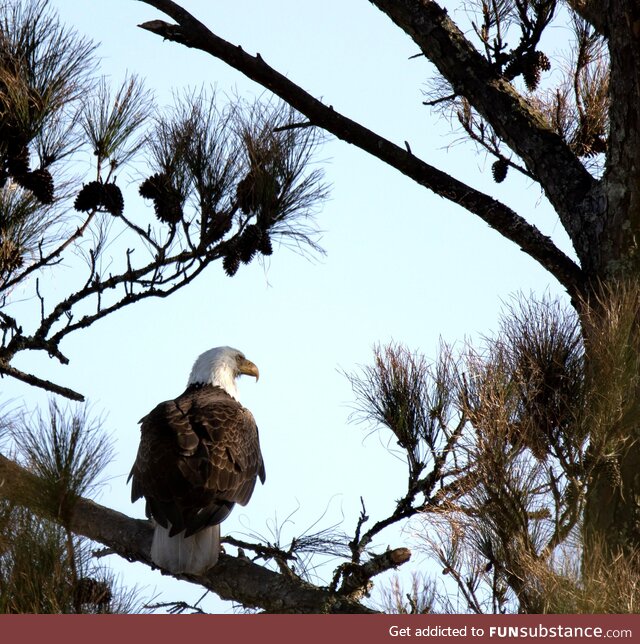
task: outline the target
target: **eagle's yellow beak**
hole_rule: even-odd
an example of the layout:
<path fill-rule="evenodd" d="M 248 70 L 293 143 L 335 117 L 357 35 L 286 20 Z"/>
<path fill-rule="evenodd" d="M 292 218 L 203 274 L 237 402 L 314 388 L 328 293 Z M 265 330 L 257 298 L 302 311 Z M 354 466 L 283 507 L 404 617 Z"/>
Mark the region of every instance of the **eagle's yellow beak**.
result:
<path fill-rule="evenodd" d="M 254 363 L 250 361 L 243 357 L 239 362 L 238 367 L 239 373 L 243 375 L 249 375 L 255 377 L 257 382 L 259 378 L 259 372 L 258 368 Z"/>

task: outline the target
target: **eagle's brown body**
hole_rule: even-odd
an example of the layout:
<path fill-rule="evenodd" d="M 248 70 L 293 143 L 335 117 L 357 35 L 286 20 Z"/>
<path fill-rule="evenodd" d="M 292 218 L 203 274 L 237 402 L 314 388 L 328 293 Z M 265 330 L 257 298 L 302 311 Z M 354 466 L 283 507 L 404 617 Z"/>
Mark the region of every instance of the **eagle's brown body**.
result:
<path fill-rule="evenodd" d="M 145 497 L 147 517 L 154 519 L 157 525 L 151 556 L 157 564 L 174 572 L 202 572 L 216 562 L 219 550 L 219 525 L 229 514 L 236 503 L 245 505 L 251 497 L 258 477 L 264 483 L 265 470 L 260 448 L 257 428 L 253 415 L 221 387 L 210 384 L 190 384 L 178 398 L 160 403 L 141 420 L 141 437 L 137 456 L 130 475 L 132 482 L 131 501 Z"/>

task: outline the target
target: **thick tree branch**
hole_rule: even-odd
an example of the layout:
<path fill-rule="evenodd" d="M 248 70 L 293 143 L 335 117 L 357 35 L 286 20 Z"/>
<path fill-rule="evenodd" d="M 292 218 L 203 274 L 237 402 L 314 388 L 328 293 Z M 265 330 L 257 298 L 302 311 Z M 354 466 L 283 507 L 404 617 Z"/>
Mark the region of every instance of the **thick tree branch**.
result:
<path fill-rule="evenodd" d="M 577 14 L 588 22 L 602 35 L 608 36 L 609 26 L 608 21 L 610 15 L 605 3 L 600 0 L 568 0 L 568 4 Z"/>
<path fill-rule="evenodd" d="M 450 200 L 482 218 L 486 223 L 518 246 L 553 274 L 570 293 L 578 291 L 582 282 L 582 275 L 578 266 L 555 246 L 551 240 L 512 210 L 484 193 L 478 191 L 419 159 L 409 151 L 396 145 L 327 106 L 265 63 L 259 54 L 255 57 L 217 36 L 182 8 L 169 0 L 139 0 L 164 12 L 180 24 L 174 25 L 158 20 L 145 23 L 139 26 L 172 41 L 204 51 L 220 59 L 270 90 L 307 117 L 311 123 L 368 152 L 439 195 Z"/>
<path fill-rule="evenodd" d="M 270 612 L 285 613 L 370 613 L 374 612 L 343 593 L 335 592 L 310 584 L 292 576 L 282 575 L 250 562 L 246 559 L 221 554 L 218 564 L 205 575 L 176 575 L 177 578 L 199 584 L 214 592 L 224 599 Z M 134 519 L 81 497 L 76 503 L 69 526 L 73 532 L 105 545 L 115 553 L 130 561 L 137 561 L 153 567 L 150 558 L 152 527 L 150 522 Z M 38 479 L 15 463 L 0 454 L 0 497 L 15 503 L 29 507 L 35 512 L 43 512 L 32 502 L 33 491 L 37 490 Z M 57 521 L 56 517 L 48 516 L 52 520 Z M 395 565 L 403 562 L 398 560 Z"/>
<path fill-rule="evenodd" d="M 456 94 L 464 96 L 492 127 L 498 136 L 523 159 L 527 168 L 538 180 L 559 215 L 563 225 L 573 241 L 584 267 L 588 263 L 588 243 L 584 242 L 585 226 L 580 206 L 596 182 L 562 139 L 545 122 L 541 114 L 525 101 L 509 82 L 474 48 L 440 5 L 432 0 L 369 0 L 408 34 L 451 85 Z"/>

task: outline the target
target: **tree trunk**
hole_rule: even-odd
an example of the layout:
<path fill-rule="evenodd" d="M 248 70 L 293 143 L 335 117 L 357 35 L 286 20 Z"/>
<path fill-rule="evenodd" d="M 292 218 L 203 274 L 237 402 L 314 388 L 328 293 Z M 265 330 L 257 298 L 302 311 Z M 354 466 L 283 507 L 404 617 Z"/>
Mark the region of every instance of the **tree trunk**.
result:
<path fill-rule="evenodd" d="M 640 101 L 640 0 L 609 0 L 609 30 L 610 80 L 609 86 L 610 104 L 609 112 L 610 128 L 604 183 L 607 201 L 607 213 L 604 236 L 600 245 L 600 253 L 603 261 L 600 270 L 604 277 L 619 275 L 636 279 L 640 276 L 640 255 L 638 246 L 640 229 L 640 113 L 637 108 Z"/>
<path fill-rule="evenodd" d="M 640 546 L 640 443 L 634 442 L 617 458 L 601 461 L 594 469 L 592 478 L 588 488 L 585 510 L 583 534 L 585 549 L 584 560 L 588 570 L 593 558 L 596 567 L 601 555 L 613 558 L 621 554 L 626 557 L 636 556 Z"/>
<path fill-rule="evenodd" d="M 610 0 L 600 9 L 607 18 L 606 30 L 610 56 L 609 109 L 610 127 L 605 174 L 602 181 L 601 202 L 594 211 L 605 211 L 602 235 L 598 243 L 594 243 L 591 254 L 596 260 L 597 273 L 592 281 L 618 283 L 618 288 L 639 292 L 640 262 L 640 116 L 638 105 L 640 101 L 640 2 L 636 0 Z M 600 544 L 614 557 L 620 553 L 630 555 L 640 550 L 640 492 L 639 387 L 640 369 L 636 358 L 627 377 L 626 400 L 621 404 L 627 411 L 619 429 L 615 418 L 610 418 L 613 427 L 608 438 L 598 443 L 598 437 L 592 437 L 590 452 L 596 461 L 587 490 L 584 524 L 585 545 L 597 551 Z M 640 348 L 637 344 L 640 298 L 636 295 L 627 302 L 634 309 L 626 312 L 633 317 L 626 338 L 627 351 L 637 355 Z M 586 331 L 585 338 L 588 359 L 590 338 Z"/>

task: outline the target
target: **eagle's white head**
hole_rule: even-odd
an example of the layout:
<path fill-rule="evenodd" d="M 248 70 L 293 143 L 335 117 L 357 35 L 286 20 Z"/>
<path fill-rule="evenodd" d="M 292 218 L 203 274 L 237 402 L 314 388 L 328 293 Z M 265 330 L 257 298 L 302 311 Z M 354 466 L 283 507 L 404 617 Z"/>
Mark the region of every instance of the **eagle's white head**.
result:
<path fill-rule="evenodd" d="M 241 375 L 253 375 L 258 381 L 259 371 L 256 365 L 247 359 L 241 351 L 227 346 L 211 349 L 201 354 L 196 360 L 192 368 L 188 381 L 188 385 L 199 384 L 209 384 L 220 387 L 234 398 L 238 400 L 238 393 L 235 379 Z"/>

